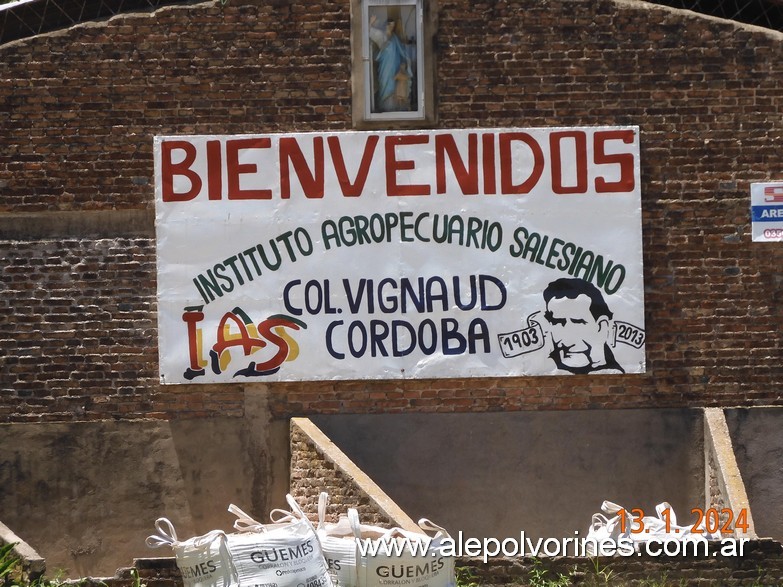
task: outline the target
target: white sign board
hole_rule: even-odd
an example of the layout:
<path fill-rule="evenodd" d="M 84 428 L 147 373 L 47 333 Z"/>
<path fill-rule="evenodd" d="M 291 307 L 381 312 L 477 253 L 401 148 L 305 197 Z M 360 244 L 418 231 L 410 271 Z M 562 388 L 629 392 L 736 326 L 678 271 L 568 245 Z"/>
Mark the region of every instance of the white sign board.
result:
<path fill-rule="evenodd" d="M 775 182 L 771 183 L 751 183 L 751 195 L 752 241 L 757 242 L 764 242 L 783 241 L 783 182 Z"/>
<path fill-rule="evenodd" d="M 155 137 L 155 167 L 160 373 L 162 383 L 478 377 L 639 373 L 645 370 L 645 349 L 639 146 L 638 127 L 591 127 L 587 128 L 519 128 L 389 132 L 334 132 L 261 135 Z"/>

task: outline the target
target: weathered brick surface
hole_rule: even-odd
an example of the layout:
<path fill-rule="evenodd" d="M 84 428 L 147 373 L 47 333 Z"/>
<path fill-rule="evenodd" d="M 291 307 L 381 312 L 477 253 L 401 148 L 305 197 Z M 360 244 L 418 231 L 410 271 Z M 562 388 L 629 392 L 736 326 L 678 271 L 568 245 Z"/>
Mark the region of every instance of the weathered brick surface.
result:
<path fill-rule="evenodd" d="M 568 576 L 571 585 L 618 587 L 647 587 L 654 585 L 665 587 L 774 587 L 783 584 L 783 551 L 780 544 L 769 540 L 760 540 L 745 543 L 743 557 L 721 556 L 714 548 L 706 555 L 692 555 L 653 557 L 649 556 L 605 557 L 595 559 L 572 557 L 521 557 L 511 558 L 493 557 L 485 564 L 481 559 L 461 558 L 457 560 L 458 571 L 465 584 L 471 583 L 485 587 L 498 587 L 508 585 L 542 585 L 546 581 L 556 582 L 559 576 Z M 150 587 L 177 587 L 183 584 L 173 558 L 165 559 L 139 559 L 134 562 L 142 581 Z M 109 587 L 132 587 L 130 569 L 121 569 L 115 577 L 99 580 Z M 97 580 L 87 579 L 84 587 L 100 586 Z M 544 576 L 534 581 L 534 573 L 540 576 Z"/>
<path fill-rule="evenodd" d="M 329 500 L 324 521 L 332 523 L 337 522 L 341 514 L 346 514 L 349 507 L 358 510 L 361 523 L 388 528 L 399 526 L 392 519 L 375 507 L 369 495 L 351 478 L 342 471 L 320 451 L 317 445 L 298 426 L 292 426 L 290 442 L 291 450 L 290 477 L 290 492 L 302 509 L 314 523 L 318 521 L 318 503 L 320 492 L 328 492 Z"/>
<path fill-rule="evenodd" d="M 269 385 L 270 404 L 276 417 L 306 413 L 558 409 L 781 404 L 782 247 L 750 242 L 749 183 L 779 178 L 783 85 L 783 35 L 644 3 L 579 0 L 539 2 L 440 0 L 437 51 L 438 125 L 447 128 L 617 124 L 640 125 L 648 373 L 629 376 L 287 384 Z M 152 137 L 157 134 L 281 132 L 351 128 L 350 20 L 348 0 L 308 2 L 232 0 L 223 8 L 219 2 L 165 8 L 149 14 L 130 14 L 0 46 L 0 211 L 7 220 L 15 214 L 152 209 Z M 158 386 L 154 272 L 154 244 L 148 237 L 97 240 L 74 235 L 65 240 L 4 241 L 0 272 L 2 332 L 0 421 L 243 413 L 240 386 Z"/>
<path fill-rule="evenodd" d="M 69 240 L 0 243 L 0 254 L 3 258 L 0 318 L 4 326 L 0 331 L 3 399 L 0 403 L 0 421 L 26 421 L 146 417 L 163 418 L 176 414 L 195 417 L 221 412 L 227 415 L 242 415 L 242 391 L 228 386 L 216 395 L 214 387 L 185 386 L 162 393 L 157 381 L 157 340 L 154 243 L 147 239 L 121 239 Z"/>
<path fill-rule="evenodd" d="M 506 585 L 542 584 L 541 580 L 534 582 L 532 573 L 545 571 L 544 580 L 556 581 L 559 575 L 570 577 L 572 585 L 631 587 L 643 587 L 654 585 L 665 587 L 741 587 L 771 587 L 783 584 L 783 550 L 780 543 L 769 540 L 755 540 L 743 544 L 743 556 L 722 556 L 719 543 L 713 543 L 705 554 L 703 549 L 696 554 L 692 550 L 676 556 L 651 556 L 643 552 L 640 556 L 621 556 L 590 558 L 569 556 L 532 558 L 528 556 L 512 558 L 491 558 L 487 564 L 480 559 L 464 558 L 458 564 L 471 572 L 476 582 L 487 587 Z"/>

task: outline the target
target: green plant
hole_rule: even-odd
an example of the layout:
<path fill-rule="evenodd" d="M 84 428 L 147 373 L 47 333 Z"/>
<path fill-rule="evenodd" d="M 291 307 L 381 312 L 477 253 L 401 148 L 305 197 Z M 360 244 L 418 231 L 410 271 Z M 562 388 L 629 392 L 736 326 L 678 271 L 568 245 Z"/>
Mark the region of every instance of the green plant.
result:
<path fill-rule="evenodd" d="M 665 571 L 659 578 L 646 578 L 639 581 L 638 587 L 684 587 L 688 584 L 684 578 L 675 583 L 668 580 L 668 575 Z"/>
<path fill-rule="evenodd" d="M 765 582 L 766 573 L 763 567 L 757 564 L 756 570 L 758 577 L 749 587 L 765 587 L 766 583 Z"/>
<path fill-rule="evenodd" d="M 571 578 L 567 575 L 563 575 L 562 573 L 558 573 L 556 579 L 548 578 L 549 571 L 545 569 L 539 559 L 535 559 L 532 567 L 529 572 L 528 577 L 529 583 L 531 587 L 567 587 L 571 585 Z"/>
<path fill-rule="evenodd" d="M 639 587 L 668 587 L 666 572 L 659 578 L 654 579 L 652 578 L 647 578 L 643 579 L 638 583 Z"/>
<path fill-rule="evenodd" d="M 592 568 L 592 575 L 590 578 L 589 585 L 604 586 L 610 585 L 613 577 L 614 577 L 614 572 L 606 566 L 602 565 L 599 557 L 592 557 L 590 560 Z"/>
<path fill-rule="evenodd" d="M 480 587 L 480 583 L 478 577 L 474 568 L 465 566 L 455 568 L 456 583 L 457 587 Z M 139 587 L 135 585 L 132 587 Z M 145 585 L 140 587 L 146 587 Z"/>
<path fill-rule="evenodd" d="M 131 587 L 147 587 L 147 585 L 141 581 L 140 576 L 136 568 L 132 568 L 130 572 L 132 580 L 132 584 Z"/>
<path fill-rule="evenodd" d="M 0 546 L 0 585 L 7 585 L 12 578 L 12 573 L 18 566 L 20 562 L 20 559 L 14 555 L 13 550 L 17 543 L 10 543 Z"/>
<path fill-rule="evenodd" d="M 72 581 L 63 579 L 65 572 L 61 570 L 56 571 L 53 577 L 39 577 L 31 580 L 24 572 L 22 559 L 16 556 L 13 551 L 15 544 L 0 545 L 0 587 L 62 587 L 66 585 L 70 587 L 82 587 L 88 580 Z M 134 583 L 133 587 L 146 587 L 146 585 Z M 97 582 L 98 586 L 107 587 L 103 582 Z"/>

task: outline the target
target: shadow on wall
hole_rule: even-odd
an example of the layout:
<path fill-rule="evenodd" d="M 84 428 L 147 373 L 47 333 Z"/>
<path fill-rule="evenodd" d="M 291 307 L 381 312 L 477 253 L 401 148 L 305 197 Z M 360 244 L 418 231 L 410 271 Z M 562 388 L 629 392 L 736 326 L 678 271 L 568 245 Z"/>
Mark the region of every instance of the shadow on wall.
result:
<path fill-rule="evenodd" d="M 46 559 L 47 576 L 63 571 L 66 577 L 113 576 L 119 567 L 127 566 L 135 557 L 172 556 L 170 549 L 149 550 L 144 539 L 153 532 L 155 519 L 162 516 L 171 519 L 181 540 L 219 528 L 230 530 L 234 518 L 226 509 L 233 502 L 250 511 L 268 511 L 272 494 L 285 494 L 287 469 L 274 474 L 270 447 L 285 447 L 288 433 L 285 423 L 273 424 L 262 418 L 214 418 L 209 420 L 92 422 L 0 425 L 0 487 L 14 489 L 0 492 L 0 520 L 33 547 Z M 281 481 L 280 487 L 273 487 L 273 478 Z"/>
<path fill-rule="evenodd" d="M 725 409 L 726 418 L 739 469 L 743 479 L 758 535 L 783 541 L 783 484 L 781 480 L 783 473 L 783 409 L 778 408 Z"/>
<path fill-rule="evenodd" d="M 454 534 L 461 530 L 466 537 L 518 537 L 521 531 L 534 538 L 585 536 L 593 513 L 597 513 L 603 500 L 610 500 L 629 508 L 642 508 L 646 514 L 655 515 L 655 504 L 668 500 L 683 522 L 689 520 L 691 508 L 704 507 L 703 413 L 699 410 L 640 410 L 458 414 L 349 415 L 311 417 L 312 421 L 395 501 L 412 518 L 428 517 Z"/>

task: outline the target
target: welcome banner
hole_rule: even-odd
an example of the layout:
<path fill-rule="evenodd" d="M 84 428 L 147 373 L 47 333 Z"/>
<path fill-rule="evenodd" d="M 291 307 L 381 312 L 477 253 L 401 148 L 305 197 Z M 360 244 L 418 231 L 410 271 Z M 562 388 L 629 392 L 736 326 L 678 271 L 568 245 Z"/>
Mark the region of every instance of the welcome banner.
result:
<path fill-rule="evenodd" d="M 182 136 L 154 138 L 158 282 L 160 377 L 163 383 L 467 377 L 639 373 L 645 370 L 645 350 L 639 147 L 638 127 L 590 127 L 582 128 L 518 128 L 388 132 L 334 132 L 228 136 Z"/>

